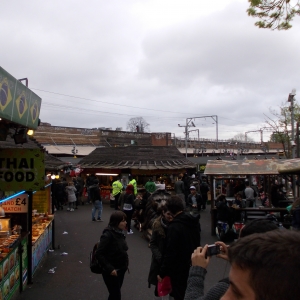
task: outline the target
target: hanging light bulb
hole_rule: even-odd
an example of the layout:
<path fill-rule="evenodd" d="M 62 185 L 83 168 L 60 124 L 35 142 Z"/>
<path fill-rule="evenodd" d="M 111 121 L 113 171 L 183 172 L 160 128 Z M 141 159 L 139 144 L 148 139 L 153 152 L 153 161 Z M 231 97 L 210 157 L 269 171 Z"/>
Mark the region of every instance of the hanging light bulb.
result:
<path fill-rule="evenodd" d="M 55 179 L 55 175 L 53 175 L 55 174 L 51 175 L 51 179 L 54 180 Z"/>

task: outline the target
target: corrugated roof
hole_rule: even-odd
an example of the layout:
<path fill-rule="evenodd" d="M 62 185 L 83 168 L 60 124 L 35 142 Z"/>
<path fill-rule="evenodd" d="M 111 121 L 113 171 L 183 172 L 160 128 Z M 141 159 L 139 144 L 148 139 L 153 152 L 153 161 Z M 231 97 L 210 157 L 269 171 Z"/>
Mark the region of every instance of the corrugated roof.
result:
<path fill-rule="evenodd" d="M 165 169 L 166 170 L 172 169 L 193 168 L 197 166 L 188 160 L 178 151 L 176 147 L 168 146 L 148 146 L 144 147 L 140 146 L 130 146 L 126 147 L 113 147 L 97 148 L 90 154 L 82 159 L 79 163 L 82 168 L 97 169 L 101 168 L 114 169 L 126 169 L 157 170 Z"/>
<path fill-rule="evenodd" d="M 296 159 L 283 160 L 279 159 L 257 160 L 209 160 L 207 163 L 206 168 L 204 173 L 207 175 L 254 175 L 258 174 L 265 175 L 274 175 L 285 172 L 285 173 L 294 172 L 297 170 L 300 171 L 300 159 L 298 158 Z"/>

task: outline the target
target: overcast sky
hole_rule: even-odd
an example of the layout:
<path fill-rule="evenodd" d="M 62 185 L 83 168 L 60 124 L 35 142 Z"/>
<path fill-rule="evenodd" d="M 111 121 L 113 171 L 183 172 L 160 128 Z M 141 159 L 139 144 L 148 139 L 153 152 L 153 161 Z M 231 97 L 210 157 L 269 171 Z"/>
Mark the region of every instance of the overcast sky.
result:
<path fill-rule="evenodd" d="M 292 89 L 296 88 L 300 95 L 300 17 L 294 19 L 292 29 L 288 31 L 272 31 L 255 27 L 255 19 L 247 16 L 248 0 L 215 0 L 211 1 L 195 0 L 80 0 L 23 1 L 12 0 L 1 2 L 0 17 L 1 38 L 0 65 L 15 78 L 29 78 L 29 88 L 42 98 L 41 120 L 57 126 L 89 128 L 102 127 L 122 127 L 125 131 L 128 120 L 133 117 L 143 117 L 150 125 L 150 132 L 171 132 L 177 137 L 184 137 L 183 132 L 186 118 L 218 115 L 219 139 L 228 139 L 239 133 L 258 130 L 265 125 L 265 114 L 270 115 L 269 108 L 277 108 L 286 101 Z M 199 129 L 200 138 L 216 138 L 215 120 L 209 117 L 195 119 L 195 129 Z M 261 138 L 259 131 L 247 135 L 257 141 Z M 198 135 L 196 131 L 189 134 L 193 139 Z M 269 133 L 264 132 L 265 142 Z"/>

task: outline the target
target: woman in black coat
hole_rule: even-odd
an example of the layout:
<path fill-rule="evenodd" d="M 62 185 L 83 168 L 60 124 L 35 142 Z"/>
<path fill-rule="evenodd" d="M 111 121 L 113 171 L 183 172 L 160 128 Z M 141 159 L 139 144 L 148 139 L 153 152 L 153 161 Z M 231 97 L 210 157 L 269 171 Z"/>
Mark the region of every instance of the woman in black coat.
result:
<path fill-rule="evenodd" d="M 166 233 L 169 222 L 172 221 L 173 217 L 171 213 L 164 208 L 163 209 L 162 214 L 157 218 L 155 220 L 152 227 L 152 234 L 150 242 L 150 248 L 152 252 L 152 257 L 150 269 L 148 279 L 149 287 L 150 289 L 151 284 L 155 286 L 155 290 L 154 293 L 156 297 L 158 297 L 157 286 L 158 281 L 157 280 L 157 276 L 159 272 L 162 261 L 165 245 Z"/>
<path fill-rule="evenodd" d="M 121 300 L 121 289 L 123 282 L 125 273 L 128 268 L 128 256 L 127 252 L 128 248 L 123 231 L 126 229 L 126 215 L 120 211 L 116 211 L 112 213 L 107 229 L 106 227 L 101 236 L 99 245 L 96 254 L 96 256 L 103 269 L 102 275 L 109 292 L 108 300 Z"/>

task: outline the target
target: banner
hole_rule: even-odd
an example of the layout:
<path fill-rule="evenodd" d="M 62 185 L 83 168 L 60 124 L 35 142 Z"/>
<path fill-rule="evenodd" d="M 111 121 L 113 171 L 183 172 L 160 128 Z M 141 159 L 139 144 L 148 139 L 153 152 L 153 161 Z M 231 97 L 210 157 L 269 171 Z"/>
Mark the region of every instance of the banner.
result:
<path fill-rule="evenodd" d="M 15 192 L 24 190 L 29 191 L 35 191 L 40 190 L 44 188 L 45 182 L 44 177 L 45 177 L 44 154 L 42 149 L 34 149 L 4 148 L 0 150 L 0 190 L 5 191 L 15 191 Z"/>
<path fill-rule="evenodd" d="M 6 201 L 2 203 L 2 206 L 6 214 L 7 213 L 27 213 L 28 211 L 28 196 L 27 194 L 23 194 L 16 197 Z"/>

